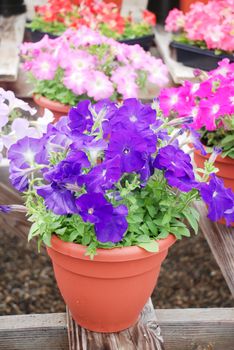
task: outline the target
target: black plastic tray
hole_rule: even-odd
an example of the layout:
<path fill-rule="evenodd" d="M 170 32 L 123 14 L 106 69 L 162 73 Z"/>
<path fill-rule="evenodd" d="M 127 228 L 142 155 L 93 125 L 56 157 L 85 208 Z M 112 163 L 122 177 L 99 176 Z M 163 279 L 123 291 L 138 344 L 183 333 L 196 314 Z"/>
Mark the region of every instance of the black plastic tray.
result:
<path fill-rule="evenodd" d="M 148 35 L 132 39 L 117 40 L 122 43 L 124 43 L 129 45 L 133 45 L 138 44 L 142 47 L 147 51 L 151 48 L 150 47 L 154 45 L 154 42 L 155 38 L 154 34 L 150 34 Z"/>
<path fill-rule="evenodd" d="M 26 28 L 25 31 L 25 41 L 30 42 L 35 42 L 33 43 L 40 41 L 46 34 L 52 39 L 57 38 L 58 36 L 48 33 L 37 30 L 34 31 L 29 28 Z"/>
<path fill-rule="evenodd" d="M 218 62 L 224 58 L 229 58 L 230 62 L 234 62 L 234 55 L 222 54 L 219 55 L 215 54 L 213 50 L 204 49 L 194 46 L 177 42 L 173 40 L 170 44 L 170 46 L 176 54 L 177 62 L 181 62 L 185 65 L 190 67 L 197 68 L 208 71 L 217 68 Z"/>
<path fill-rule="evenodd" d="M 119 40 L 119 42 L 124 43 L 129 45 L 133 45 L 138 44 L 143 47 L 147 52 L 151 46 L 154 45 L 154 34 L 149 34 L 151 35 L 143 36 L 138 38 L 130 39 Z M 53 39 L 58 37 L 58 36 L 48 33 L 37 30 L 33 31 L 29 28 L 26 28 L 25 33 L 25 39 L 26 41 L 35 42 L 40 41 L 46 33 L 50 38 L 52 38 Z"/>

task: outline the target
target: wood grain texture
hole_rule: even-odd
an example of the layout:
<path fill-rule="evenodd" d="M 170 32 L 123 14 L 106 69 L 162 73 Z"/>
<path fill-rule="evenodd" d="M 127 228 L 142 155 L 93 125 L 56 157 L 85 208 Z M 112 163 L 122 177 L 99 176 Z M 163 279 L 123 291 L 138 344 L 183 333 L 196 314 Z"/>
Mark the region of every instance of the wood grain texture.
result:
<path fill-rule="evenodd" d="M 0 317 L 0 349 L 3 350 L 69 350 L 68 343 L 66 321 L 65 314 L 45 314 L 43 315 L 30 315 L 8 316 L 4 316 Z"/>
<path fill-rule="evenodd" d="M 1 230 L 9 235 L 13 235 L 17 234 L 24 240 L 27 245 L 27 239 L 30 227 L 31 227 L 31 223 L 27 221 L 25 214 L 21 213 L 14 212 L 8 214 L 0 213 L 0 224 Z M 22 198 L 19 193 L 12 189 L 6 184 L 0 182 L 0 205 L 9 204 L 23 204 Z M 33 250 L 37 252 L 37 243 L 36 238 L 30 243 Z M 41 253 L 44 254 L 47 252 L 43 244 L 41 247 Z"/>
<path fill-rule="evenodd" d="M 86 330 L 77 325 L 72 319 L 70 312 L 67 311 L 68 328 L 69 342 L 69 350 L 134 350 L 138 349 L 151 350 L 164 350 L 163 340 L 161 334 L 160 328 L 153 307 L 151 299 L 146 305 L 137 324 L 127 330 L 117 333 L 97 333 Z"/>
<path fill-rule="evenodd" d="M 165 343 L 165 350 L 233 350 L 234 338 L 234 308 L 218 309 L 161 309 L 155 311 L 160 325 Z M 0 317 L 0 350 L 69 350 L 69 346 L 67 334 L 67 330 L 66 313 L 62 314 L 21 315 L 15 316 L 4 316 Z M 123 347 L 113 348 L 106 346 L 101 350 L 109 350 L 113 349 L 122 350 L 128 350 L 128 347 Z M 106 335 L 114 342 L 116 339 L 115 335 Z M 142 348 L 140 344 L 133 349 L 144 350 L 148 348 Z M 92 338 L 92 332 L 89 333 L 90 340 L 97 341 L 96 337 Z M 98 349 L 94 343 L 92 348 L 86 348 L 87 350 Z M 132 339 L 128 333 L 127 338 L 130 343 Z M 84 332 L 79 335 L 84 337 L 88 334 Z M 120 343 L 112 343 L 116 346 L 122 345 Z M 149 350 L 154 350 L 157 348 L 153 347 Z"/>
<path fill-rule="evenodd" d="M 156 312 L 162 332 L 164 338 L 166 350 L 232 350 L 234 349 L 234 308 L 224 309 L 215 308 L 213 309 L 193 309 L 157 310 Z"/>
<path fill-rule="evenodd" d="M 19 60 L 19 46 L 23 40 L 25 24 L 26 18 L 24 13 L 22 15 L 7 17 L 0 16 L 0 80 L 5 81 L 14 81 L 17 79 Z"/>
<path fill-rule="evenodd" d="M 220 268 L 230 290 L 234 297 L 234 227 L 227 227 L 224 225 L 212 222 L 207 217 L 207 211 L 206 206 L 202 203 L 197 202 L 195 205 L 200 214 L 200 228 L 207 241 L 214 256 Z"/>

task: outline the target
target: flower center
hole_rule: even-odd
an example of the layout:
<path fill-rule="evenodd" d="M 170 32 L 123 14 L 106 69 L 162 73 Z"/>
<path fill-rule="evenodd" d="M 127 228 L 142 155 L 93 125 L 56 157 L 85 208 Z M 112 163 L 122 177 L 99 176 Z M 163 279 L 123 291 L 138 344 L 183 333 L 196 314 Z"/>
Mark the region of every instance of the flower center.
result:
<path fill-rule="evenodd" d="M 89 208 L 88 210 L 88 214 L 92 215 L 94 213 L 94 209 L 93 208 Z"/>
<path fill-rule="evenodd" d="M 134 115 L 133 114 L 130 118 L 130 121 L 134 123 L 135 122 L 137 121 L 137 117 Z"/>
<path fill-rule="evenodd" d="M 217 104 L 216 104 L 212 107 L 212 111 L 214 114 L 218 112 L 220 108 L 221 107 Z"/>
<path fill-rule="evenodd" d="M 171 98 L 171 104 L 176 104 L 178 101 L 178 95 L 172 95 Z"/>
<path fill-rule="evenodd" d="M 216 190 L 213 194 L 213 198 L 215 198 L 218 194 L 218 192 Z"/>
<path fill-rule="evenodd" d="M 127 147 L 126 146 L 123 150 L 124 155 L 125 154 L 129 154 L 130 153 L 130 149 Z"/>

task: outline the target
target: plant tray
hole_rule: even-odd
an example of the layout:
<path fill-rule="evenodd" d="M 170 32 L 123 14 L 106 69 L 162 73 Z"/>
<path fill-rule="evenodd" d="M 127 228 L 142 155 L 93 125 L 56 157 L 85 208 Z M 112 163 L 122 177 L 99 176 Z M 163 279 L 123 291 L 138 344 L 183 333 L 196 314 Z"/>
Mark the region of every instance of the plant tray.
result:
<path fill-rule="evenodd" d="M 25 31 L 25 41 L 30 42 L 35 42 L 33 43 L 40 41 L 46 34 L 50 37 L 48 38 L 54 39 L 58 37 L 58 36 L 48 33 L 37 30 L 33 31 L 29 28 L 26 28 Z"/>
<path fill-rule="evenodd" d="M 218 62 L 224 58 L 229 58 L 230 62 L 234 62 L 234 55 L 224 54 L 216 55 L 213 50 L 203 49 L 192 45 L 180 43 L 175 41 L 171 41 L 170 46 L 174 54 L 176 55 L 177 61 L 182 63 L 186 66 L 197 68 L 208 71 L 217 68 Z"/>
<path fill-rule="evenodd" d="M 154 45 L 155 36 L 154 34 L 150 34 L 145 36 L 135 38 L 133 39 L 128 39 L 118 40 L 119 42 L 124 43 L 129 45 L 133 45 L 138 44 L 142 47 L 143 47 L 145 51 L 148 51 L 152 45 L 153 47 Z"/>

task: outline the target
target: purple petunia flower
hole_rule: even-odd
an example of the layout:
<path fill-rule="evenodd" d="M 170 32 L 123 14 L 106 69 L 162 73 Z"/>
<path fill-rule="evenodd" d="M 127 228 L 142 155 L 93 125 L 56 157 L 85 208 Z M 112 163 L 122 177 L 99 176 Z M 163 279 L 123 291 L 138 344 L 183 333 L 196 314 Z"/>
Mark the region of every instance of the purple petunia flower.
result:
<path fill-rule="evenodd" d="M 123 205 L 114 208 L 111 216 L 107 215 L 104 214 L 102 220 L 99 222 L 95 223 L 95 232 L 98 240 L 103 243 L 107 242 L 111 242 L 115 243 L 121 241 L 128 227 L 128 223 L 126 219 L 126 217 L 128 213 L 127 207 Z"/>
<path fill-rule="evenodd" d="M 170 145 L 167 146 L 160 149 L 158 155 L 157 155 L 153 164 L 154 167 L 165 171 L 165 176 L 170 186 L 176 187 L 182 191 L 187 192 L 199 186 L 199 183 L 195 181 L 193 169 L 190 156 L 177 147 Z"/>
<path fill-rule="evenodd" d="M 103 216 L 111 216 L 113 212 L 113 207 L 105 198 L 102 193 L 88 193 L 82 195 L 78 198 L 76 200 L 76 205 L 79 213 L 85 222 L 98 223 L 96 222 L 102 221 Z"/>
<path fill-rule="evenodd" d="M 81 172 L 82 168 L 86 168 L 90 166 L 90 164 L 87 157 L 85 153 L 81 151 L 71 151 L 66 158 L 51 169 L 48 171 L 44 173 L 44 177 L 47 181 L 61 183 L 78 183 L 79 177 L 81 176 Z"/>
<path fill-rule="evenodd" d="M 90 110 L 91 103 L 90 100 L 85 100 L 80 102 L 79 102 L 77 106 L 72 108 L 71 109 L 69 113 L 69 126 L 71 129 L 73 133 L 82 133 L 85 131 L 91 131 L 91 130 L 93 123 L 93 118 L 92 114 Z"/>
<path fill-rule="evenodd" d="M 54 213 L 58 215 L 77 214 L 78 212 L 75 201 L 76 201 L 76 199 L 74 193 L 69 190 L 63 185 L 58 185 L 57 183 L 53 182 L 49 185 L 46 185 L 38 188 L 37 191 L 38 195 L 39 195 L 44 198 L 45 203 L 46 207 Z"/>
<path fill-rule="evenodd" d="M 221 219 L 221 218 L 225 218 L 228 225 L 234 222 L 234 194 L 230 189 L 226 189 L 222 180 L 218 178 L 215 174 L 212 174 L 209 184 L 205 183 L 201 185 L 200 194 L 202 198 L 208 207 L 208 217 L 213 221 L 217 221 Z"/>
<path fill-rule="evenodd" d="M 116 130 L 120 129 L 124 129 L 135 128 L 139 131 L 149 129 L 151 125 L 155 123 L 156 119 L 156 111 L 149 105 L 145 105 L 141 103 L 141 102 L 134 98 L 131 98 L 124 101 L 123 105 L 119 108 L 117 112 L 111 121 L 112 129 Z"/>
<path fill-rule="evenodd" d="M 0 205 L 0 212 L 5 213 L 10 213 L 11 211 L 11 206 L 9 205 Z"/>
<path fill-rule="evenodd" d="M 135 133 L 131 130 L 123 130 L 121 133 L 117 132 L 111 135 L 110 144 L 109 142 L 108 148 L 106 152 L 106 159 L 112 159 L 119 154 L 121 162 L 121 171 L 129 173 L 131 172 L 138 171 L 145 165 L 147 158 L 147 154 L 148 150 L 147 143 L 144 138 L 142 138 L 139 134 Z"/>
<path fill-rule="evenodd" d="M 96 166 L 85 176 L 84 177 L 84 182 L 88 191 L 91 192 L 103 192 L 103 190 L 105 190 L 110 189 L 113 185 L 115 183 L 119 180 L 121 176 L 120 161 L 120 156 L 118 155 L 113 159 L 111 159 L 102 163 L 101 164 Z"/>
<path fill-rule="evenodd" d="M 203 145 L 200 140 L 201 136 L 201 135 L 190 126 L 188 125 L 186 125 L 186 130 L 187 128 L 190 132 L 191 141 L 194 147 L 201 152 L 202 155 L 206 155 L 207 153 Z"/>
<path fill-rule="evenodd" d="M 11 146 L 8 153 L 8 157 L 10 161 L 10 179 L 13 185 L 16 189 L 20 191 L 24 191 L 27 187 L 28 183 L 28 176 L 35 168 L 36 164 L 48 164 L 47 153 L 42 139 L 37 139 L 26 137 L 17 142 L 17 143 Z"/>

